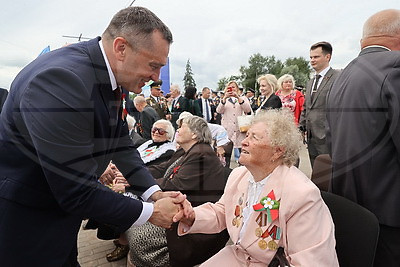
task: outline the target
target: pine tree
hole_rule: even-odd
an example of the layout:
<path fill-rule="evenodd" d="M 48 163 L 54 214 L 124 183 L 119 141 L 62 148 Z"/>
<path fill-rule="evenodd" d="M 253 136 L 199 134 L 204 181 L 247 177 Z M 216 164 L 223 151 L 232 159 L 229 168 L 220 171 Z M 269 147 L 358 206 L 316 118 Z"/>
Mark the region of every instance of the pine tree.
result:
<path fill-rule="evenodd" d="M 190 59 L 188 59 L 185 69 L 186 69 L 185 74 L 183 79 L 184 83 L 184 87 L 186 88 L 188 86 L 192 86 L 196 87 L 196 84 L 194 79 L 193 76 L 194 75 L 190 64 Z"/>

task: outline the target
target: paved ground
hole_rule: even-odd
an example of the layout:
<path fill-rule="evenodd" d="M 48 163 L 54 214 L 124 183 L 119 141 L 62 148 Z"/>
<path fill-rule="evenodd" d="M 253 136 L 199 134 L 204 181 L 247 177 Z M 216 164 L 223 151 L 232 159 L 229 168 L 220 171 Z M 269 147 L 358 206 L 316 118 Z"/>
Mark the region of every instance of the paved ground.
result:
<path fill-rule="evenodd" d="M 96 234 L 96 230 L 80 230 L 78 237 L 78 260 L 82 267 L 100 266 L 105 267 L 119 267 L 126 266 L 126 258 L 116 262 L 110 263 L 106 260 L 106 254 L 112 251 L 115 247 L 112 241 L 106 241 L 97 239 Z M 303 171 L 308 177 L 311 177 L 311 166 L 309 160 L 307 151 L 304 146 L 300 152 L 300 162 L 299 169 Z M 231 168 L 237 166 L 235 162 L 232 162 Z"/>

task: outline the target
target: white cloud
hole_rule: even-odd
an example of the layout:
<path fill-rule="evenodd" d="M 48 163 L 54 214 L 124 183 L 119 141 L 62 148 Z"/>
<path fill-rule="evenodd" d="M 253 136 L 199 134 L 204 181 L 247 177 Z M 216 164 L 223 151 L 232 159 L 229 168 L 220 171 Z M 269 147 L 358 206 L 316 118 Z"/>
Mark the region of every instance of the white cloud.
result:
<path fill-rule="evenodd" d="M 171 82 L 182 85 L 186 62 L 190 58 L 195 80 L 199 88 L 206 86 L 215 88 L 219 79 L 223 77 L 238 74 L 241 65 L 247 65 L 249 57 L 257 52 L 265 56 L 275 55 L 279 59 L 284 60 L 289 57 L 308 57 L 310 44 L 323 40 L 331 42 L 334 49 L 331 65 L 336 68 L 343 68 L 358 54 L 361 31 L 363 23 L 369 16 L 380 10 L 399 6 L 395 0 L 375 1 L 366 5 L 362 0 L 347 1 L 343 0 L 322 2 L 314 0 L 294 1 L 296 0 L 276 1 L 255 0 L 251 1 L 236 0 L 226 1 L 204 0 L 169 0 L 137 0 L 134 4 L 147 7 L 159 16 L 170 28 L 174 36 L 174 42 L 171 47 L 170 55 L 171 73 Z M 69 35 L 95 37 L 103 32 L 114 13 L 130 4 L 132 0 L 96 1 L 92 0 L 82 1 L 40 0 L 33 1 L 13 0 L 2 4 L 1 16 L 4 24 L 0 29 L 0 87 L 8 88 L 17 71 L 38 56 L 41 50 L 49 44 L 52 50 L 75 40 L 65 38 L 61 35 Z"/>

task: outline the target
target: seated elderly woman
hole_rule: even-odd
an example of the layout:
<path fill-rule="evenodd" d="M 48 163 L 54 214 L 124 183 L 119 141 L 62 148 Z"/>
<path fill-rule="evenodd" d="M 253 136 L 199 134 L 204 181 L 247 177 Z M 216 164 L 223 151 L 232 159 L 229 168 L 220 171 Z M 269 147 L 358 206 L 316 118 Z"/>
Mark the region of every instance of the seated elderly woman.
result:
<path fill-rule="evenodd" d="M 181 126 L 177 131 L 176 140 L 180 147 L 169 161 L 156 165 L 149 166 L 149 170 L 156 179 L 162 189 L 166 191 L 177 190 L 186 194 L 188 199 L 195 205 L 204 203 L 208 201 L 217 201 L 222 194 L 225 186 L 224 168 L 210 145 L 212 139 L 210 131 L 205 120 L 197 116 L 190 116 L 177 121 Z M 194 265 L 200 263 L 221 249 L 226 243 L 228 239 L 227 231 L 214 235 L 199 235 L 188 238 L 178 238 L 175 231 L 167 230 L 148 223 L 141 226 L 132 227 L 126 232 L 130 246 L 130 261 L 137 266 L 187 266 L 191 260 Z M 185 265 L 176 262 L 176 258 L 183 261 Z"/>
<path fill-rule="evenodd" d="M 183 235 L 190 233 L 215 233 L 227 228 L 233 244 L 226 247 L 202 264 L 202 266 L 267 266 L 274 257 L 281 259 L 280 266 L 339 266 L 335 250 L 334 225 L 329 211 L 321 197 L 320 192 L 311 180 L 293 165 L 297 158 L 301 142 L 301 136 L 293 120 L 293 116 L 288 110 L 276 110 L 261 111 L 256 116 L 242 143 L 242 149 L 239 161 L 244 166 L 234 169 L 228 179 L 223 196 L 216 204 L 207 203 L 197 207 L 185 209 L 185 216 L 178 225 L 178 234 Z"/>
<path fill-rule="evenodd" d="M 147 166 L 156 165 L 169 160 L 172 156 L 176 149 L 175 143 L 172 141 L 175 134 L 175 130 L 170 121 L 162 119 L 155 122 L 152 127 L 151 134 L 152 139 L 147 141 L 138 147 L 137 149 L 143 161 Z"/>

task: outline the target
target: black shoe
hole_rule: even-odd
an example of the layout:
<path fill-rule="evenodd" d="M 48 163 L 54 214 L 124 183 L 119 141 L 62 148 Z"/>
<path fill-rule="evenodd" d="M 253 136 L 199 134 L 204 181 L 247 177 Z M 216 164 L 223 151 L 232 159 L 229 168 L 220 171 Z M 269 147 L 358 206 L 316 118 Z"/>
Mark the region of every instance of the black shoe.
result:
<path fill-rule="evenodd" d="M 126 257 L 129 252 L 129 245 L 120 245 L 116 247 L 115 250 L 108 254 L 106 256 L 107 261 L 111 262 L 116 261 L 117 261 Z"/>

